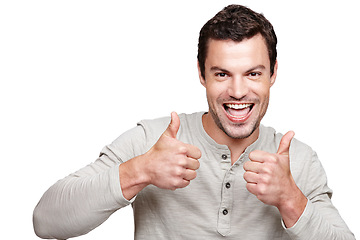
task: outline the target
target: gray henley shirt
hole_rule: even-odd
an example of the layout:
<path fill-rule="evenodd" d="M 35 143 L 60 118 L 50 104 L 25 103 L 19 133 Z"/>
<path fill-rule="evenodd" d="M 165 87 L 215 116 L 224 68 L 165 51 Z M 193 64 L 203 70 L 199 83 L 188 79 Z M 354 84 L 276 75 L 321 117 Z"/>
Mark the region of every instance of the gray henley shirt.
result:
<path fill-rule="evenodd" d="M 206 240 L 225 239 L 249 239 L 253 240 L 272 239 L 295 239 L 308 240 L 355 239 L 336 209 L 331 202 L 332 191 L 328 186 L 325 172 L 315 152 L 308 146 L 295 139 L 291 143 L 290 153 L 291 171 L 297 185 L 308 199 L 307 205 L 301 217 L 293 227 L 286 229 L 276 207 L 267 205 L 258 200 L 255 196 L 247 191 L 243 167 L 244 162 L 249 161 L 248 154 L 255 149 L 276 153 L 282 135 L 271 128 L 261 126 L 259 138 L 249 147 L 232 166 L 230 150 L 227 146 L 218 144 L 206 134 L 202 124 L 203 111 L 198 113 L 180 115 L 181 125 L 177 138 L 181 141 L 197 146 L 201 150 L 200 167 L 197 171 L 197 177 L 187 187 L 173 191 L 160 189 L 152 185 L 147 186 L 135 197 L 129 201 L 124 198 L 120 187 L 118 166 L 122 163 L 146 152 L 153 146 L 170 122 L 170 117 L 142 121 L 134 128 L 123 134 L 112 143 L 104 148 L 95 162 L 57 182 L 44 194 L 34 211 L 34 229 L 40 237 L 64 239 L 85 234 L 101 224 L 116 210 L 131 204 L 134 210 L 135 240 L 202 239 Z M 121 226 L 119 226 L 119 239 L 121 239 Z"/>

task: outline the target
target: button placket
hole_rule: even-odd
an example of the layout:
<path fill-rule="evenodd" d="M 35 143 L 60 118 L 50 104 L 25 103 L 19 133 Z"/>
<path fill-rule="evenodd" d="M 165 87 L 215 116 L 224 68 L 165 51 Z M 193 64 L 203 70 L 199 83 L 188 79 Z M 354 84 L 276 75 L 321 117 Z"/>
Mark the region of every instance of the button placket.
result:
<path fill-rule="evenodd" d="M 231 188 L 231 183 L 233 182 L 234 174 L 232 167 L 226 172 L 223 182 L 222 187 L 221 202 L 220 207 L 218 213 L 218 231 L 222 236 L 226 236 L 231 233 L 230 232 L 231 228 L 231 223 L 230 223 L 232 207 L 233 196 L 233 192 Z"/>
<path fill-rule="evenodd" d="M 230 151 L 229 153 L 225 152 L 219 155 L 219 156 L 221 168 L 224 174 L 226 174 L 226 173 L 229 169 L 230 167 L 231 169 L 231 158 L 229 157 L 230 155 Z"/>

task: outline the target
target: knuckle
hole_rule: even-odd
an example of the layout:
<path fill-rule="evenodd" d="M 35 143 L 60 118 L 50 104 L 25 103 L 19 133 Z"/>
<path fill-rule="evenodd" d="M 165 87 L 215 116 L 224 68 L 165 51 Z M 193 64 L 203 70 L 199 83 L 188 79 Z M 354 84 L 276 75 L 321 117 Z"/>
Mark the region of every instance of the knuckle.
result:
<path fill-rule="evenodd" d="M 266 185 L 270 183 L 271 179 L 269 176 L 270 175 L 261 175 L 260 180 L 260 182 Z"/>
<path fill-rule="evenodd" d="M 187 162 L 185 158 L 182 157 L 177 160 L 177 165 L 178 165 L 182 167 L 186 166 L 187 164 Z"/>
<path fill-rule="evenodd" d="M 260 198 L 264 196 L 265 194 L 266 196 L 267 189 L 266 185 L 262 184 L 258 184 L 258 192 L 257 194 L 259 198 L 260 196 Z"/>
<path fill-rule="evenodd" d="M 179 182 L 179 178 L 173 178 L 171 183 L 171 187 L 174 189 L 179 188 L 179 184 L 180 186 Z"/>
<path fill-rule="evenodd" d="M 179 145 L 177 149 L 179 153 L 183 154 L 187 153 L 187 147 L 183 145 L 180 145 L 180 147 Z"/>
<path fill-rule="evenodd" d="M 270 155 L 269 155 L 268 161 L 271 163 L 275 163 L 274 164 L 278 163 L 279 160 L 278 157 L 274 154 Z"/>
<path fill-rule="evenodd" d="M 269 166 L 264 166 L 262 170 L 263 172 L 263 173 L 267 174 L 271 174 L 272 172 L 272 168 Z"/>
<path fill-rule="evenodd" d="M 184 172 L 184 169 L 182 167 L 178 167 L 174 169 L 174 172 L 175 176 L 179 177 L 183 176 Z"/>

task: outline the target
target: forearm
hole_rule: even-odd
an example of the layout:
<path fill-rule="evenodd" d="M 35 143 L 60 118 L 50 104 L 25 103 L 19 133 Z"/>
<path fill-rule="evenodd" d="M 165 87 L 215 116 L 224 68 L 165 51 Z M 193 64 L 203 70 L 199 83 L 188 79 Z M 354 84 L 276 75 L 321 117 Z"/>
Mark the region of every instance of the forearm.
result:
<path fill-rule="evenodd" d="M 124 198 L 120 185 L 119 166 L 129 160 L 144 153 L 145 133 L 142 126 L 138 126 L 120 135 L 112 144 L 104 147 L 101 152 L 101 156 L 93 163 L 85 167 L 54 184 L 42 197 L 35 209 L 33 218 L 35 231 L 40 237 L 47 238 L 54 238 L 63 239 L 84 234 L 92 230 L 103 222 L 116 210 L 132 203 Z"/>
<path fill-rule="evenodd" d="M 102 223 L 114 212 L 118 209 L 127 205 L 128 203 L 122 196 L 119 181 L 118 170 L 118 165 L 115 165 L 110 168 L 98 173 L 90 175 L 81 175 L 73 174 L 59 181 L 55 184 L 44 194 L 34 211 L 34 228 L 37 235 L 43 238 L 51 238 L 64 239 L 77 236 L 82 235 L 90 231 Z"/>

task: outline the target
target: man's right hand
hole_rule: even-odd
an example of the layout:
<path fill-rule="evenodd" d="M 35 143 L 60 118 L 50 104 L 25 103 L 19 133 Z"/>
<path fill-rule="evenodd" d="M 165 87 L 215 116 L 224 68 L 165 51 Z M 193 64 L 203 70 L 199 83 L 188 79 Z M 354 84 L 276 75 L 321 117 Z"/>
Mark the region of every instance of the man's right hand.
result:
<path fill-rule="evenodd" d="M 193 180 L 196 176 L 196 170 L 199 168 L 200 164 L 198 160 L 201 156 L 201 151 L 195 146 L 188 144 L 186 144 L 176 139 L 176 136 L 180 126 L 180 120 L 178 115 L 174 112 L 171 115 L 171 121 L 168 127 L 153 147 L 147 152 L 146 171 L 149 177 L 150 183 L 160 188 L 174 190 L 178 188 L 182 188 L 188 186 L 191 180 Z"/>
<path fill-rule="evenodd" d="M 200 164 L 198 160 L 201 156 L 201 152 L 200 149 L 192 145 L 184 143 L 176 139 L 177 133 L 180 127 L 180 120 L 178 114 L 174 112 L 171 115 L 171 121 L 168 127 L 155 144 L 148 152 L 143 155 L 134 158 L 120 165 L 119 170 L 121 187 L 125 198 L 130 199 L 132 198 L 147 185 L 152 184 L 160 188 L 174 190 L 178 188 L 183 188 L 189 185 L 191 180 L 193 180 L 196 176 L 196 170 L 199 168 Z"/>

